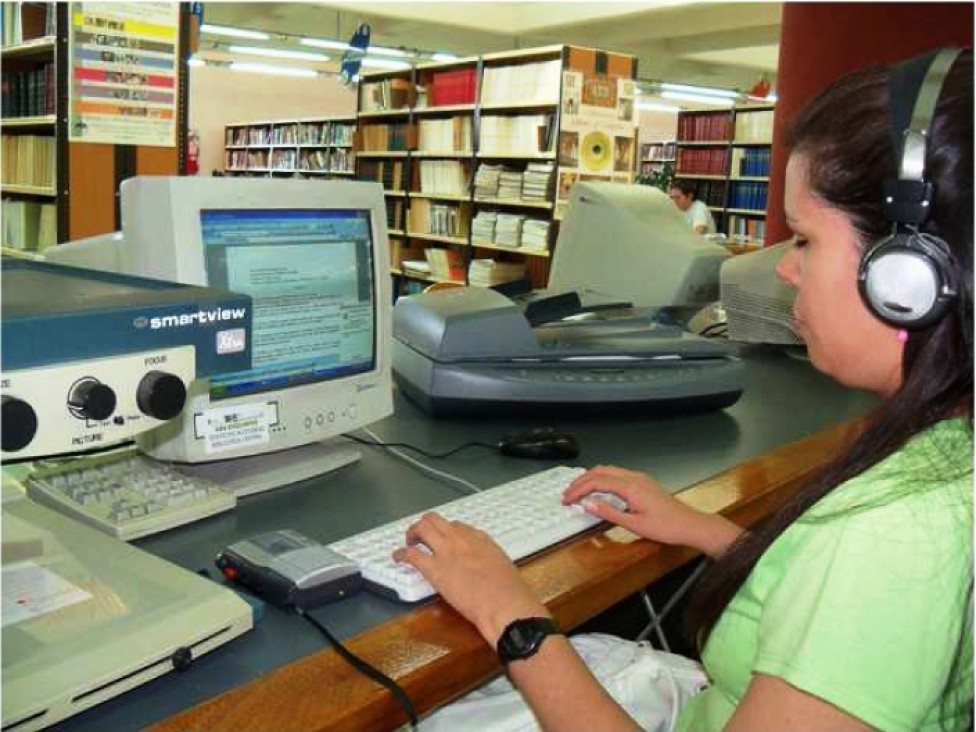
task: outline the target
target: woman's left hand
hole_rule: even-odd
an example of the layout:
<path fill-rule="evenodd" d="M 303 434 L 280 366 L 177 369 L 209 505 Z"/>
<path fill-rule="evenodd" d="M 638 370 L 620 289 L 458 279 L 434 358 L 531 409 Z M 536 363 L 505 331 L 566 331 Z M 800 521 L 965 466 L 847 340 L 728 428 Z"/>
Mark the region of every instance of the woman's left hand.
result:
<path fill-rule="evenodd" d="M 435 513 L 427 513 L 406 532 L 407 545 L 393 552 L 393 559 L 414 566 L 444 599 L 475 626 L 488 643 L 494 647 L 504 628 L 514 619 L 537 616 L 549 616 L 548 610 L 534 596 L 521 577 L 516 567 L 489 535 L 462 522 L 450 521 Z"/>

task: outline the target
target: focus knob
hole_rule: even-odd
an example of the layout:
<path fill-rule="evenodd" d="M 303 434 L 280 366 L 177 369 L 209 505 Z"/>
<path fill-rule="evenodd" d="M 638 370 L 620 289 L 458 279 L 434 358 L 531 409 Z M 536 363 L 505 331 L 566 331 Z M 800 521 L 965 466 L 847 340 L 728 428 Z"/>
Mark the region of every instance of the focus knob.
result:
<path fill-rule="evenodd" d="M 114 413 L 116 406 L 116 395 L 111 388 L 91 377 L 87 377 L 76 383 L 72 388 L 69 394 L 68 403 L 69 411 L 76 417 L 80 419 L 105 420 Z"/>
<path fill-rule="evenodd" d="M 26 401 L 10 396 L 3 396 L 0 408 L 0 425 L 2 425 L 2 450 L 6 452 L 15 452 L 21 450 L 31 442 L 37 431 L 37 417 L 35 411 Z"/>
<path fill-rule="evenodd" d="M 175 375 L 159 371 L 151 371 L 142 378 L 138 386 L 136 398 L 138 407 L 145 415 L 163 421 L 171 419 L 181 413 L 186 400 L 186 389 L 181 379 Z"/>

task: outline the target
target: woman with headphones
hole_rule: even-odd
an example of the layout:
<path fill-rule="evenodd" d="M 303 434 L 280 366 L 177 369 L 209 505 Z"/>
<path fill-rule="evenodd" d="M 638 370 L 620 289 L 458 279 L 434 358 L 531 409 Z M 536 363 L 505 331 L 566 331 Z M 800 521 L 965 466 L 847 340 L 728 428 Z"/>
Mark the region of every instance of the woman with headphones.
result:
<path fill-rule="evenodd" d="M 655 678 L 642 687 L 600 670 L 600 658 L 588 668 L 576 651 L 587 644 L 565 639 L 502 552 L 485 534 L 429 513 L 407 532 L 408 545 L 395 556 L 417 567 L 448 602 L 471 621 L 500 654 L 529 709 L 471 701 L 480 728 L 512 727 L 517 716 L 551 730 L 763 730 L 972 729 L 973 702 L 973 309 L 973 54 L 951 48 L 893 66 L 851 73 L 812 100 L 794 122 L 785 188 L 785 215 L 796 236 L 793 247 L 780 263 L 778 274 L 797 289 L 795 316 L 815 367 L 846 385 L 875 392 L 884 399 L 855 443 L 803 486 L 774 517 L 748 532 L 717 515 L 700 513 L 677 500 L 647 476 L 619 468 L 598 466 L 577 479 L 565 493 L 565 503 L 582 501 L 589 512 L 655 541 L 692 546 L 712 558 L 688 610 L 689 627 L 701 650 L 703 676 L 667 654 L 634 648 L 631 666 Z M 628 502 L 625 513 L 588 495 L 607 490 Z M 450 707 L 429 719 L 434 727 Z M 656 665 L 640 660 L 655 653 Z"/>

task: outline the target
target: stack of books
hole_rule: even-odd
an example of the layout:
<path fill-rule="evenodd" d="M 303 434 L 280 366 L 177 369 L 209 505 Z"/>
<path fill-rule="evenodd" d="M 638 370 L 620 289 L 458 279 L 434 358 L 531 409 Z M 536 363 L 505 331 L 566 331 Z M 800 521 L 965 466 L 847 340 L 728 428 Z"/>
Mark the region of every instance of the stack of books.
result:
<path fill-rule="evenodd" d="M 498 214 L 495 232 L 495 245 L 516 248 L 521 245 L 522 228 L 522 224 L 525 217 L 521 215 L 507 214 Z"/>
<path fill-rule="evenodd" d="M 425 278 L 431 277 L 431 267 L 427 260 L 408 260 L 406 259 L 401 262 L 401 271 L 405 274 Z"/>
<path fill-rule="evenodd" d="M 476 198 L 494 198 L 498 196 L 498 191 L 502 166 L 483 164 L 478 167 L 474 182 Z"/>
<path fill-rule="evenodd" d="M 486 287 L 523 278 L 525 273 L 524 263 L 518 263 L 498 262 L 492 259 L 472 259 L 468 269 L 468 281 L 470 285 Z"/>
<path fill-rule="evenodd" d="M 554 164 L 546 162 L 547 163 L 529 163 L 523 176 L 521 194 L 522 200 L 533 201 L 543 201 L 547 200 L 554 172 Z"/>
<path fill-rule="evenodd" d="M 550 221 L 530 218 L 526 218 L 522 224 L 521 246 L 526 249 L 530 249 L 540 251 L 548 251 L 548 234 L 550 225 Z"/>
<path fill-rule="evenodd" d="M 522 187 L 522 173 L 518 171 L 509 169 L 503 168 L 499 176 L 498 197 L 502 199 L 519 199 Z"/>
<path fill-rule="evenodd" d="M 495 233 L 498 214 L 493 211 L 479 211 L 475 216 L 472 222 L 472 239 L 492 244 L 495 240 Z"/>

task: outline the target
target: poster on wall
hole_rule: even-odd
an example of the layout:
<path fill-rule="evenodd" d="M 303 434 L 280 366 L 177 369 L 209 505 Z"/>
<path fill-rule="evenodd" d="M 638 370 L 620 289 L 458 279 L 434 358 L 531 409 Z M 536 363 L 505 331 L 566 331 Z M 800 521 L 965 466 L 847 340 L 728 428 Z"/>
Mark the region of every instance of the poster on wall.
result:
<path fill-rule="evenodd" d="M 178 70 L 179 48 L 179 4 L 170 2 L 106 3 L 72 3 L 68 53 L 69 81 L 69 141 L 82 142 L 173 147 L 177 140 Z"/>
<path fill-rule="evenodd" d="M 572 185 L 578 181 L 602 181 L 633 182 L 636 128 L 635 109 L 636 82 L 632 79 L 574 70 L 563 72 L 563 84 L 560 135 L 558 145 L 559 177 L 557 188 L 556 217 L 561 218 L 565 210 Z"/>

